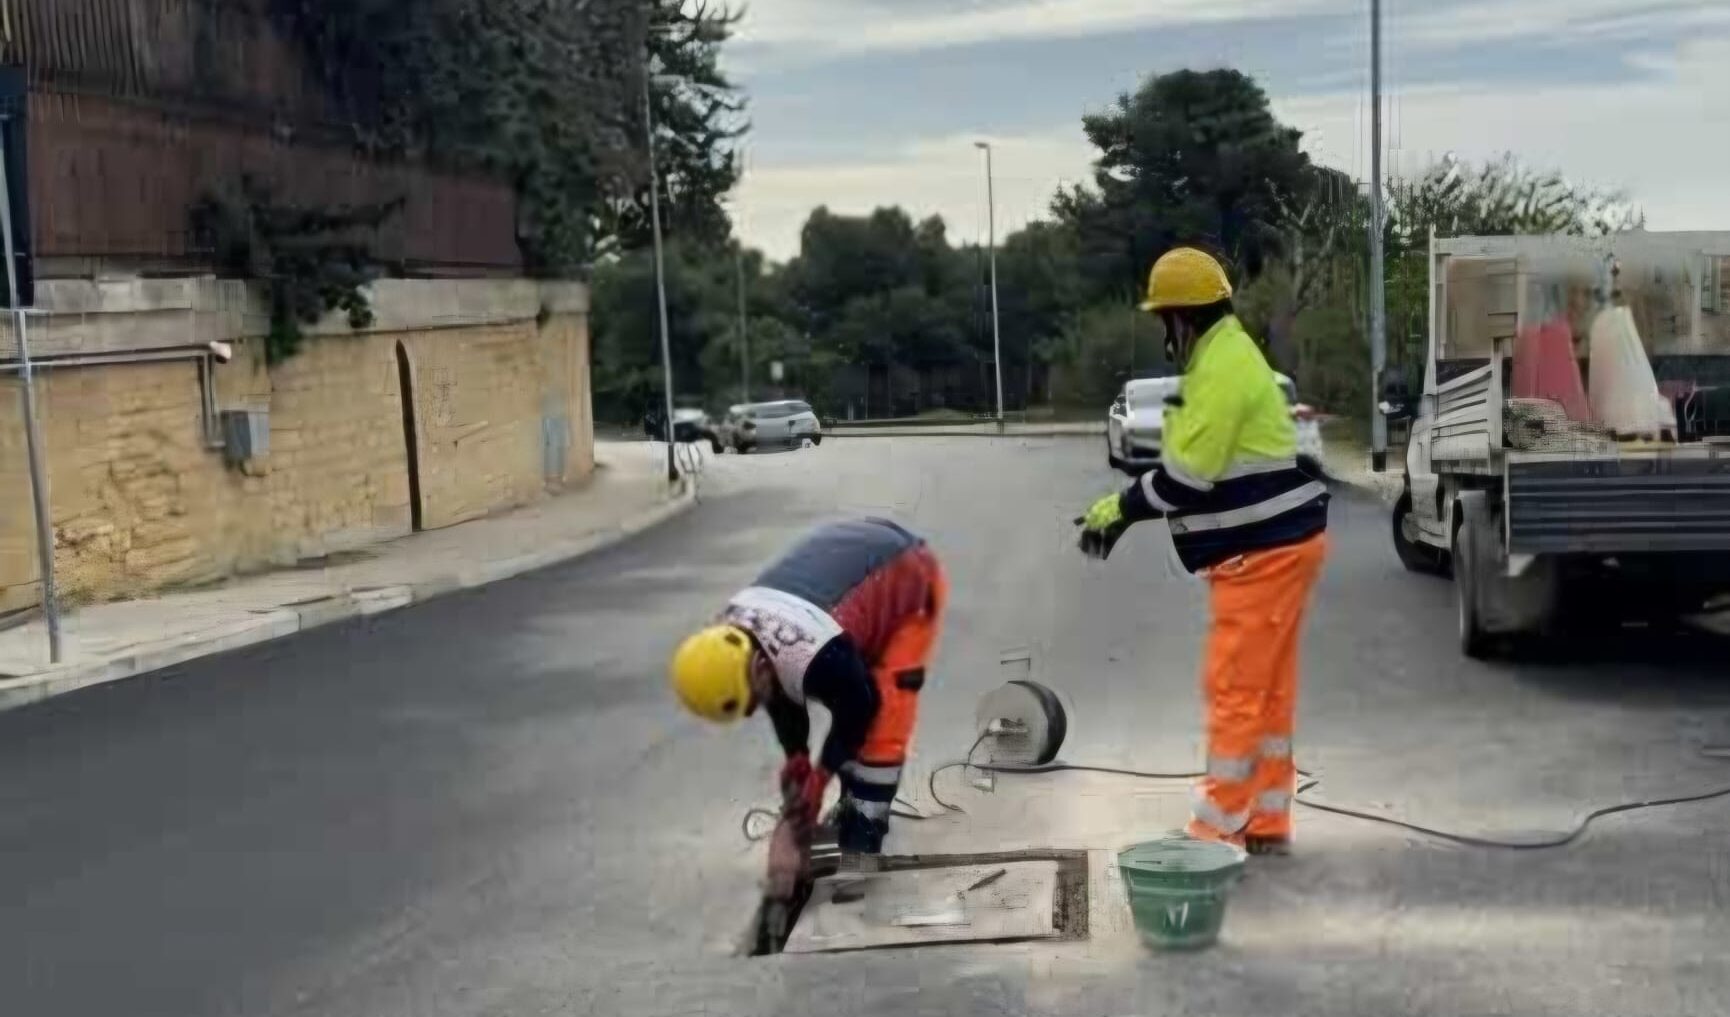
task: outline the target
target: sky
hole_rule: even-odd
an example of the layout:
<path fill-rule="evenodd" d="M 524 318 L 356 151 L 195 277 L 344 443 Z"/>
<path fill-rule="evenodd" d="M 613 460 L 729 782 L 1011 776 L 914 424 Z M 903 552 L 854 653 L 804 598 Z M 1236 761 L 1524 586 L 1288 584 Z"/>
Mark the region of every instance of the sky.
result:
<path fill-rule="evenodd" d="M 748 99 L 744 178 L 732 198 L 735 221 L 746 242 L 781 260 L 797 254 L 800 227 L 816 205 L 849 215 L 898 204 L 917 217 L 940 213 L 954 241 L 985 240 L 987 227 L 983 139 L 992 144 L 999 237 L 1045 215 L 1057 187 L 1090 179 L 1092 152 L 1080 129 L 1083 114 L 1102 110 L 1151 75 L 1183 68 L 1237 67 L 1258 79 L 1282 121 L 1301 129 L 1310 156 L 1362 180 L 1369 177 L 1369 0 L 750 0 L 725 59 Z M 1533 169 L 1558 170 L 1576 184 L 1624 190 L 1652 229 L 1730 229 L 1730 0 L 1384 0 L 1385 158 L 1391 171 L 1415 172 L 1448 152 L 1476 161 L 1512 152 Z"/>

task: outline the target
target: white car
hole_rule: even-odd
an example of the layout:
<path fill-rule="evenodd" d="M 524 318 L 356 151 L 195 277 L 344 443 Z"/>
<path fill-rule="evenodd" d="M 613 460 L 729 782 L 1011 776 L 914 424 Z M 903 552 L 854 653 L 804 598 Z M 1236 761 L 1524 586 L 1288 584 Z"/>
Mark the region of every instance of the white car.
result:
<path fill-rule="evenodd" d="M 1137 476 L 1158 464 L 1163 449 L 1163 426 L 1166 400 L 1177 395 L 1182 379 L 1177 376 L 1130 380 L 1109 409 L 1107 425 L 1108 461 L 1112 467 Z"/>
<path fill-rule="evenodd" d="M 1109 410 L 1107 425 L 1108 461 L 1112 467 L 1134 476 L 1145 472 L 1158 463 L 1163 449 L 1164 412 L 1167 400 L 1178 395 L 1181 377 L 1170 376 L 1133 380 L 1127 383 Z M 1318 416 L 1311 407 L 1298 401 L 1294 381 L 1280 373 L 1277 378 L 1291 408 L 1297 434 L 1297 454 L 1300 465 L 1320 476 L 1323 460 L 1323 448 Z"/>
<path fill-rule="evenodd" d="M 726 419 L 717 427 L 715 440 L 717 447 L 729 447 L 742 454 L 764 447 L 801 447 L 807 439 L 814 445 L 820 444 L 822 439 L 821 425 L 810 405 L 797 399 L 736 405 L 729 408 Z"/>

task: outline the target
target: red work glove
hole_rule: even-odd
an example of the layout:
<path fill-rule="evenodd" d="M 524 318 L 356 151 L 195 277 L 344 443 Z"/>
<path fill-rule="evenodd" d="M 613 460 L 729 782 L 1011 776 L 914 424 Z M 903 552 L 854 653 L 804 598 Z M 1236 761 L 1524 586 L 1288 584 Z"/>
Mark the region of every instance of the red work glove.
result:
<path fill-rule="evenodd" d="M 812 768 L 804 786 L 803 806 L 810 822 L 814 824 L 819 818 L 825 792 L 832 776 L 829 771 L 819 765 Z"/>
<path fill-rule="evenodd" d="M 823 796 L 832 775 L 824 767 L 812 765 L 808 753 L 801 752 L 789 757 L 783 765 L 779 776 L 783 815 L 806 824 L 816 823 L 821 808 Z"/>
<path fill-rule="evenodd" d="M 805 788 L 811 777 L 812 767 L 809 755 L 805 752 L 798 752 L 788 757 L 781 768 L 778 780 L 784 812 L 803 802 L 806 793 Z"/>

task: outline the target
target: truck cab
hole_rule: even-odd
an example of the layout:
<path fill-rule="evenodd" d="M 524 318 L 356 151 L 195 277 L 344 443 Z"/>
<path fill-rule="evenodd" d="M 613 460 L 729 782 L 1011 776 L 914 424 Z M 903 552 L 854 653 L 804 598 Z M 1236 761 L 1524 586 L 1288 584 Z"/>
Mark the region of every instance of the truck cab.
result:
<path fill-rule="evenodd" d="M 1411 422 L 1402 491 L 1391 518 L 1398 558 L 1411 570 L 1453 575 L 1462 651 L 1473 656 L 1489 655 L 1515 638 L 1552 633 L 1572 622 L 1600 624 L 1688 615 L 1730 591 L 1730 233 L 1652 233 L 1640 231 L 1595 238 L 1542 236 L 1453 238 L 1431 244 L 1429 336 L 1421 386 L 1394 374 L 1383 385 L 1382 412 Z"/>

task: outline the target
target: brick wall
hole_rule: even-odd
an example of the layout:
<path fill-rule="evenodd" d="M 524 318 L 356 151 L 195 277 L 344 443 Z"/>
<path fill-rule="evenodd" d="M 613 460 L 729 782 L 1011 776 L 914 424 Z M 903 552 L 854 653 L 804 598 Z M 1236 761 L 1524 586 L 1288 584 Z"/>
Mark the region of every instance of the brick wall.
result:
<path fill-rule="evenodd" d="M 297 356 L 267 371 L 258 341 L 241 341 L 234 361 L 214 369 L 216 400 L 220 407 L 268 409 L 271 453 L 246 471 L 227 466 L 221 453 L 204 446 L 199 370 L 194 360 L 60 368 L 38 375 L 38 400 L 49 467 L 58 574 L 64 595 L 73 603 L 128 597 L 359 548 L 410 532 L 412 518 L 398 346 L 409 356 L 420 469 L 421 515 L 426 528 L 445 526 L 542 497 L 548 490 L 585 477 L 594 465 L 586 316 L 563 312 L 544 319 L 310 338 Z M 7 373 L 0 385 L 0 613 L 33 604 L 39 599 L 17 377 Z"/>

